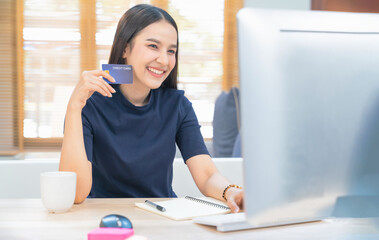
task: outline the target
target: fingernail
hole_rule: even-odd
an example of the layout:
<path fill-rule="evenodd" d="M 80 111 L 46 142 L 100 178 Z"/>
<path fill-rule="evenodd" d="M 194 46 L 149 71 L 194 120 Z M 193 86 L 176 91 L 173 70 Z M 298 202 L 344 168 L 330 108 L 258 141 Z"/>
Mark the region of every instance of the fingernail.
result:
<path fill-rule="evenodd" d="M 116 91 L 116 90 L 112 88 L 112 92 L 115 93 Z"/>

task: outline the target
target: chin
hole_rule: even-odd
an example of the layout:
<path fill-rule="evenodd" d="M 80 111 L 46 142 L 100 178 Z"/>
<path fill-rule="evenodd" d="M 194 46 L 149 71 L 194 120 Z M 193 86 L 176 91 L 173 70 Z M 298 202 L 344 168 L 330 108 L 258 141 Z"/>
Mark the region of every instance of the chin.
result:
<path fill-rule="evenodd" d="M 163 84 L 161 83 L 159 84 L 150 84 L 146 86 L 150 89 L 157 89 Z"/>

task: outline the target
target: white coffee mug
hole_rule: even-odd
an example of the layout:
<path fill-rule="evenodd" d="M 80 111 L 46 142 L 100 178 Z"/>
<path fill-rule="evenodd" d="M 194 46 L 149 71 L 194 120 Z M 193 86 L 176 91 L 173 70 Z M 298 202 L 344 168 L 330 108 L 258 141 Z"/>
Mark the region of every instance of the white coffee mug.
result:
<path fill-rule="evenodd" d="M 55 171 L 57 172 L 45 172 L 40 174 L 40 179 L 41 197 L 43 204 L 49 212 L 54 213 L 60 213 L 68 211 L 72 206 L 74 202 L 76 191 L 76 172 Z"/>

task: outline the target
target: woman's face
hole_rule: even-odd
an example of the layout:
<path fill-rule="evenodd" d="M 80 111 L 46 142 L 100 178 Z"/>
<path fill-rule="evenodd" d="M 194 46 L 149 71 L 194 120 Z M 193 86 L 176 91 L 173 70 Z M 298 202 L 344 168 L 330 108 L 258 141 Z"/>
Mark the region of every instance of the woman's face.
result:
<path fill-rule="evenodd" d="M 154 89 L 159 88 L 175 66 L 176 60 L 175 54 L 177 50 L 177 33 L 175 29 L 171 24 L 164 20 L 156 22 L 146 27 L 137 34 L 132 41 L 132 44 L 128 44 L 124 52 L 123 57 L 126 58 L 126 64 L 133 66 L 133 84 L 150 89 Z"/>

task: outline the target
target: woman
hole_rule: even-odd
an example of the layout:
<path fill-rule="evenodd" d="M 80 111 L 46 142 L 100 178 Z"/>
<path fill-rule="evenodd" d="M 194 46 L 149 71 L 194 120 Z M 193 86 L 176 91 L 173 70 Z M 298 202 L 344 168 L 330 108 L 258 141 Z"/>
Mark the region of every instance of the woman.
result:
<path fill-rule="evenodd" d="M 200 132 L 200 127 L 191 104 L 181 91 L 177 90 L 178 33 L 176 23 L 168 13 L 161 9 L 146 4 L 142 4 L 129 9 L 120 20 L 116 32 L 109 60 L 109 64 L 127 64 L 133 66 L 133 84 L 109 84 L 100 77 L 107 78 L 111 83 L 116 81 L 104 71 L 96 70 L 83 72 L 79 82 L 73 92 L 68 104 L 65 122 L 65 127 L 59 171 L 73 171 L 77 173 L 77 186 L 75 202 L 80 203 L 88 197 L 176 197 L 171 185 L 173 176 L 172 169 L 177 144 L 198 188 L 204 195 L 226 200 L 234 213 L 242 209 L 243 191 L 236 186 L 232 186 L 229 181 L 218 172 L 209 155 Z"/>

